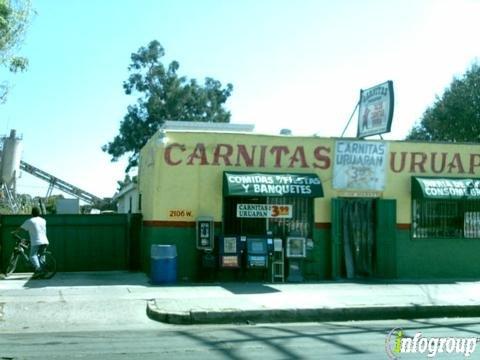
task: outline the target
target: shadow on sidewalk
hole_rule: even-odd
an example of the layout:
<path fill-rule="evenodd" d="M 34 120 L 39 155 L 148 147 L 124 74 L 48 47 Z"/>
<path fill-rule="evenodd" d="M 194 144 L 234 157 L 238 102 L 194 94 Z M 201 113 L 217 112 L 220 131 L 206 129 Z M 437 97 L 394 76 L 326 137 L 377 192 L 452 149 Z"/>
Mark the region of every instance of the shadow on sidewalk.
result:
<path fill-rule="evenodd" d="M 65 272 L 57 273 L 52 279 L 32 279 L 31 277 L 32 273 L 16 273 L 2 279 L 2 281 L 24 281 L 23 288 L 29 288 L 58 287 L 91 286 L 126 286 L 124 285 L 152 287 L 154 286 L 150 284 L 147 274 L 140 272 L 116 271 L 107 271 L 103 272 Z"/>
<path fill-rule="evenodd" d="M 210 283 L 200 282 L 196 283 L 188 282 L 177 282 L 170 284 L 161 285 L 152 283 L 148 275 L 142 272 L 116 271 L 95 271 L 90 272 L 62 272 L 58 273 L 51 279 L 43 279 L 37 280 L 31 279 L 32 273 L 16 273 L 4 278 L 4 274 L 0 274 L 0 281 L 20 281 L 24 282 L 23 287 L 28 288 L 34 288 L 64 286 L 128 286 L 161 287 L 165 286 L 182 287 L 211 286 L 221 286 L 226 290 L 234 294 L 264 294 L 282 292 L 277 289 L 278 285 L 291 285 L 295 286 L 310 285 L 367 285 L 371 287 L 389 285 L 422 285 L 468 283 L 476 283 L 480 282 L 480 278 L 436 279 L 382 279 L 368 278 L 345 279 L 314 281 L 306 281 L 302 283 L 277 283 L 273 284 L 254 282 L 216 282 Z"/>
<path fill-rule="evenodd" d="M 230 284 L 224 284 L 220 285 L 226 290 L 234 294 L 240 295 L 245 294 L 259 294 L 276 293 L 281 291 L 267 285 L 259 283 L 247 283 L 237 284 L 234 283 Z"/>

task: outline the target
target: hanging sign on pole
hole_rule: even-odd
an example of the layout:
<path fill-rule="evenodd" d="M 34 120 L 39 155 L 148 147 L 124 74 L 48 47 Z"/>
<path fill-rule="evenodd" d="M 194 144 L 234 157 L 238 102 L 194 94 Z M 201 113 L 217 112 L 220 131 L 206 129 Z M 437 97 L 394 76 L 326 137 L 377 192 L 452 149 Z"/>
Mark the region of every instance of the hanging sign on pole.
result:
<path fill-rule="evenodd" d="M 388 81 L 365 90 L 361 90 L 360 94 L 359 109 L 359 113 L 357 133 L 358 138 L 390 132 L 393 115 L 394 104 L 393 81 Z"/>

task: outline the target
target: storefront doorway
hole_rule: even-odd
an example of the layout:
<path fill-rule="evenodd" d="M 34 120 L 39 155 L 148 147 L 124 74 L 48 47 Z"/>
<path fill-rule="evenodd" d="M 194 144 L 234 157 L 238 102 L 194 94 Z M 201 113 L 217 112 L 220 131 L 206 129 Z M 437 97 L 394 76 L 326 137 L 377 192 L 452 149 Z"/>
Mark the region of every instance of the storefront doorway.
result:
<path fill-rule="evenodd" d="M 367 277 L 373 276 L 375 272 L 376 256 L 376 231 L 377 227 L 376 220 L 376 199 L 370 198 L 340 198 L 334 200 L 333 206 L 335 210 L 333 216 L 332 221 L 334 225 L 334 250 L 334 272 L 337 272 L 336 277 L 341 277 L 349 279 Z"/>
<path fill-rule="evenodd" d="M 368 198 L 337 198 L 332 200 L 332 275 L 333 279 L 344 278 L 348 279 L 376 277 L 387 278 L 396 278 L 396 201 L 390 199 Z"/>
<path fill-rule="evenodd" d="M 375 219 L 375 203 L 374 199 L 366 198 L 345 198 L 343 202 L 341 218 L 342 228 L 343 251 L 345 268 L 345 274 L 347 278 L 364 277 L 370 277 L 374 272 L 376 254 Z"/>

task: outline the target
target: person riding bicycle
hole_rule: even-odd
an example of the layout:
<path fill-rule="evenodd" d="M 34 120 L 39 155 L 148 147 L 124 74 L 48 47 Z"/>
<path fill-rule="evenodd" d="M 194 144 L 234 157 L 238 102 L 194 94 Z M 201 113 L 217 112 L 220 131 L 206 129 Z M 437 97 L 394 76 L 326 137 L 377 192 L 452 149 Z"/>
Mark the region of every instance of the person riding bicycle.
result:
<path fill-rule="evenodd" d="M 15 232 L 19 232 L 21 228 L 29 233 L 30 241 L 30 260 L 34 268 L 34 273 L 32 278 L 38 278 L 43 276 L 44 272 L 41 266 L 39 257 L 44 253 L 49 243 L 46 233 L 46 220 L 40 216 L 40 211 L 38 207 L 33 207 L 31 213 L 32 217 L 24 222 Z"/>

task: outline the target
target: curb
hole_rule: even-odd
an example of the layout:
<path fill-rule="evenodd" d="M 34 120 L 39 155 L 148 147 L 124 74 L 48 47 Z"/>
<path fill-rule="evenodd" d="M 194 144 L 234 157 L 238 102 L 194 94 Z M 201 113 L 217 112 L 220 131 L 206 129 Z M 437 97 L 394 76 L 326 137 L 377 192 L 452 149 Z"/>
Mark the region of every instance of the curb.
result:
<path fill-rule="evenodd" d="M 379 320 L 454 317 L 480 317 L 480 305 L 461 305 L 389 306 L 342 308 L 273 309 L 267 310 L 244 310 L 236 309 L 220 311 L 205 311 L 193 310 L 182 312 L 171 312 L 159 309 L 153 301 L 148 301 L 146 313 L 149 318 L 161 322 L 180 325 L 193 324 L 220 324 L 253 323 L 301 322 L 347 321 L 362 320 Z"/>

